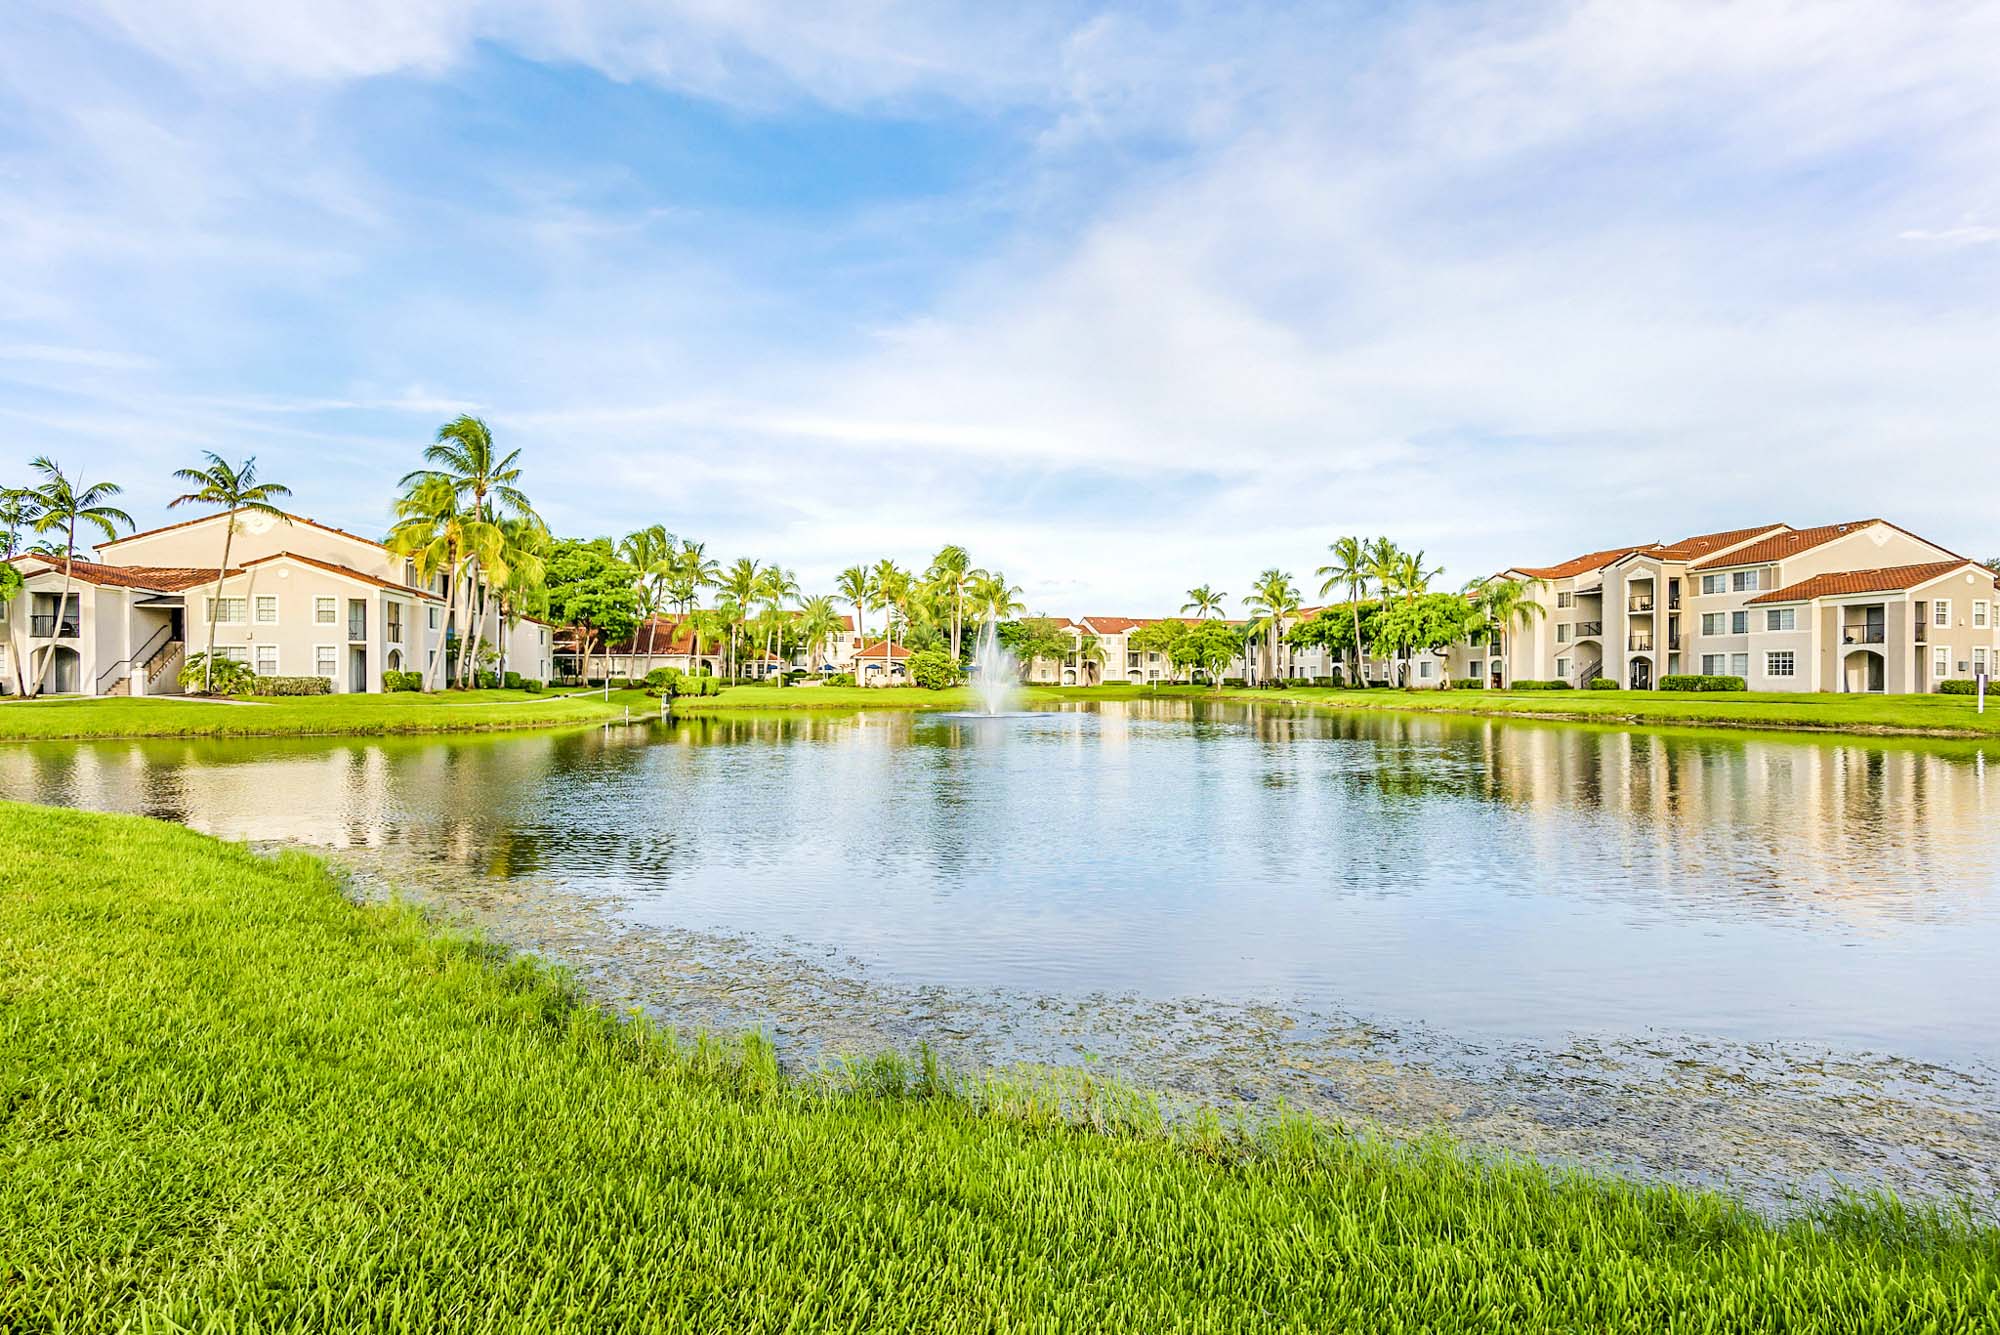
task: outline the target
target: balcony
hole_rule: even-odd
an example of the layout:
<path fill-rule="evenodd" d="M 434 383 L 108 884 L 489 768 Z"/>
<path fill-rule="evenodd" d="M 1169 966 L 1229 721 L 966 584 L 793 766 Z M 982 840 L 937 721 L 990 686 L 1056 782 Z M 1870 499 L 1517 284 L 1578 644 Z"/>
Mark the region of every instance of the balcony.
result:
<path fill-rule="evenodd" d="M 1637 613 L 1651 613 L 1654 609 L 1654 600 L 1651 595 L 1639 597 L 1634 597 L 1628 600 L 1627 607 L 1628 612 Z"/>
<path fill-rule="evenodd" d="M 1602 621 L 1585 621 L 1574 623 L 1572 635 L 1573 639 L 1594 638 L 1602 635 Z"/>
<path fill-rule="evenodd" d="M 1678 650 L 1681 646 L 1680 636 L 1677 627 L 1670 630 L 1667 637 L 1667 648 L 1670 650 Z"/>
<path fill-rule="evenodd" d="M 1869 645 L 1886 643 L 1885 627 L 1856 625 L 1843 627 L 1842 638 L 1843 645 Z M 1920 642 L 1923 638 L 1923 629 L 1920 625 L 1917 636 Z"/>
<path fill-rule="evenodd" d="M 52 613 L 30 615 L 30 635 L 34 638 L 77 638 L 79 634 L 79 625 L 76 617 L 72 616 L 62 618 L 60 630 L 57 629 L 57 616 Z"/>
<path fill-rule="evenodd" d="M 1627 648 L 1629 652 L 1653 652 L 1654 640 L 1650 635 L 1634 635 L 1628 637 Z"/>
<path fill-rule="evenodd" d="M 1927 621 L 1918 621 L 1915 626 L 1915 642 L 1919 644 L 1925 643 L 1927 638 Z"/>

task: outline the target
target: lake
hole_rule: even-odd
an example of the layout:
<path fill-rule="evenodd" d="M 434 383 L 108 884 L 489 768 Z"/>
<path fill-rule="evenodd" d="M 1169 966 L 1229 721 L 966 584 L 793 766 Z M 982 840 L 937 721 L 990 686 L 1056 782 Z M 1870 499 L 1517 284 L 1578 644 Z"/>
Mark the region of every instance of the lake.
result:
<path fill-rule="evenodd" d="M 1925 1194 L 1992 1191 L 2000 1150 L 2000 840 L 2000 780 L 1979 748 L 1646 731 L 1247 705 L 1137 701 L 991 719 L 891 711 L 743 714 L 566 733 L 431 739 L 33 744 L 0 748 L 0 796 L 162 816 L 229 838 L 305 845 L 334 853 L 365 889 L 396 885 L 574 968 L 598 994 L 684 1024 L 771 1029 L 791 1061 L 926 1040 L 963 1065 L 1087 1062 L 1180 1098 L 1262 1110 L 1282 1101 L 1407 1132 L 1440 1125 L 1472 1141 L 1681 1180 L 1727 1183 L 1763 1201 L 1846 1182 Z"/>

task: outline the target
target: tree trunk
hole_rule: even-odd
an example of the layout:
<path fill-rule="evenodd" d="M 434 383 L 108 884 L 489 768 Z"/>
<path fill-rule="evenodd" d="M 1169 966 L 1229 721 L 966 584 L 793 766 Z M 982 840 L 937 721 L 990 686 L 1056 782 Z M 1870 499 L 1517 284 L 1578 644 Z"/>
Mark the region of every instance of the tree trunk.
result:
<path fill-rule="evenodd" d="M 1355 681 L 1347 683 L 1351 686 L 1359 685 L 1364 673 L 1361 656 L 1362 652 L 1358 606 L 1358 602 L 1350 597 L 1350 608 L 1353 620 L 1354 640 L 1352 651 L 1354 659 Z"/>
<path fill-rule="evenodd" d="M 74 520 L 72 520 L 66 535 L 63 585 L 58 599 L 51 643 L 43 655 L 41 665 L 36 673 L 32 695 L 39 696 L 42 690 L 56 650 L 60 646 L 61 632 L 73 575 L 74 547 Z M 78 640 L 81 644 L 81 617 L 79 612 Z"/>
<path fill-rule="evenodd" d="M 474 655 L 480 639 L 485 609 L 483 591 L 479 579 L 480 564 L 475 556 L 468 564 L 467 578 L 472 582 L 466 594 L 466 601 L 470 630 L 468 634 L 462 636 L 456 674 L 460 689 L 467 689 L 468 669 L 474 662 Z M 480 594 L 479 605 L 474 604 L 475 593 Z"/>
<path fill-rule="evenodd" d="M 450 636 L 455 624 L 456 602 L 458 583 L 458 573 L 455 562 L 448 569 L 448 583 L 445 614 L 442 629 L 441 641 L 425 667 L 424 689 L 428 692 L 436 689 L 435 678 L 448 657 Z"/>
<path fill-rule="evenodd" d="M 203 694 L 212 694 L 212 668 L 217 620 L 224 582 L 233 540 L 233 511 L 226 526 L 224 550 L 209 611 L 204 667 Z"/>

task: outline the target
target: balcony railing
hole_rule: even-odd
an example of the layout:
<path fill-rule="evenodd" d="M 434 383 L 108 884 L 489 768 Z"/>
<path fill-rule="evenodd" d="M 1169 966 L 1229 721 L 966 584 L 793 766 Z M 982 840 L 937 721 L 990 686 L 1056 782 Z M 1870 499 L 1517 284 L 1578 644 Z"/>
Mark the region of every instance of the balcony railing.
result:
<path fill-rule="evenodd" d="M 348 622 L 348 634 L 347 638 L 351 641 L 361 641 L 366 639 L 366 614 L 359 616 L 350 615 Z"/>
<path fill-rule="evenodd" d="M 1651 613 L 1654 608 L 1654 601 L 1651 596 L 1631 598 L 1627 603 L 1628 611 L 1636 613 Z"/>
<path fill-rule="evenodd" d="M 1628 652 L 1652 652 L 1654 643 L 1653 636 L 1629 636 L 1627 643 Z"/>
<path fill-rule="evenodd" d="M 1880 626 L 1851 626 L 1843 628 L 1842 644 L 1857 645 L 1882 644 L 1886 639 L 1885 629 Z M 1922 629 L 1919 626 L 1918 640 L 1923 640 Z"/>
<path fill-rule="evenodd" d="M 1587 638 L 1602 635 L 1602 621 L 1585 621 L 1574 623 L 1573 638 Z"/>
<path fill-rule="evenodd" d="M 55 613 L 30 615 L 30 633 L 33 638 L 77 638 L 79 634 L 79 623 L 76 617 L 62 617 L 60 632 L 57 628 L 57 617 Z"/>
<path fill-rule="evenodd" d="M 1927 636 L 1927 622 L 1919 621 L 1915 627 L 1915 642 L 1921 644 L 1926 642 Z"/>
<path fill-rule="evenodd" d="M 1676 650 L 1680 648 L 1680 636 L 1677 628 L 1670 631 L 1667 637 L 1667 646 L 1669 650 Z"/>

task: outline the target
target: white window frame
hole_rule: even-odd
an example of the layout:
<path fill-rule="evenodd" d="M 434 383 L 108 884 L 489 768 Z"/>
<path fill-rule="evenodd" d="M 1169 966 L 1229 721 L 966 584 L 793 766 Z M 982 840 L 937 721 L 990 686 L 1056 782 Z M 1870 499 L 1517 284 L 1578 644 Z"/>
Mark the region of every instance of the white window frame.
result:
<path fill-rule="evenodd" d="M 334 596 L 314 596 L 314 625 L 339 625 L 339 598 Z"/>
<path fill-rule="evenodd" d="M 1951 600 L 1944 598 L 1937 598 L 1932 600 L 1932 623 L 1934 627 L 1947 628 L 1951 625 Z"/>
<path fill-rule="evenodd" d="M 1555 661 L 1555 671 L 1557 679 L 1566 679 L 1569 674 L 1569 659 L 1565 657 L 1558 657 Z"/>
<path fill-rule="evenodd" d="M 1731 585 L 1731 592 L 1750 592 L 1759 591 L 1761 586 L 1761 570 L 1756 568 L 1732 572 Z"/>
<path fill-rule="evenodd" d="M 1747 678 L 1749 674 L 1749 663 L 1750 655 L 1746 652 L 1738 652 L 1729 654 L 1730 672 L 1726 675 Z"/>
<path fill-rule="evenodd" d="M 256 625 L 279 625 L 280 608 L 277 594 L 258 594 L 253 597 L 252 608 L 252 616 Z M 268 620 L 264 614 L 267 604 L 270 613 Z"/>
<path fill-rule="evenodd" d="M 1428 658 L 1423 658 L 1418 661 L 1418 678 L 1424 680 L 1430 680 L 1433 675 L 1433 662 Z"/>
<path fill-rule="evenodd" d="M 427 604 L 427 629 L 435 631 L 441 628 L 441 608 L 434 604 Z"/>
<path fill-rule="evenodd" d="M 1703 574 L 1701 578 L 1701 594 L 1706 595 L 1713 595 L 1727 592 L 1727 576 L 1720 574 Z"/>
<path fill-rule="evenodd" d="M 1721 635 L 1726 633 L 1727 614 L 1723 612 L 1703 612 L 1701 616 L 1701 634 L 1706 635 Z"/>
<path fill-rule="evenodd" d="M 1989 605 L 1986 600 L 1974 600 L 1972 604 L 1972 625 L 1977 628 L 1986 628 L 1988 624 L 1988 611 Z"/>
<path fill-rule="evenodd" d="M 1568 644 L 1570 639 L 1571 623 L 1558 623 L 1556 627 L 1556 644 Z"/>
<path fill-rule="evenodd" d="M 1559 609 L 1573 607 L 1575 602 L 1575 591 L 1557 591 L 1557 605 Z"/>
<path fill-rule="evenodd" d="M 1796 661 L 1795 652 L 1791 650 L 1766 651 L 1765 676 L 1791 678 L 1796 676 Z"/>
<path fill-rule="evenodd" d="M 1987 671 L 1988 663 L 1988 651 L 1986 646 L 1974 646 L 1972 650 L 1972 668 L 1975 674 Z"/>
<path fill-rule="evenodd" d="M 1768 608 L 1766 612 L 1766 631 L 1796 631 L 1796 608 Z"/>
<path fill-rule="evenodd" d="M 1730 613 L 1730 635 L 1740 635 L 1749 633 L 1748 623 L 1749 615 L 1747 610 L 1740 609 Z"/>
<path fill-rule="evenodd" d="M 343 646 L 335 644 L 315 643 L 313 647 L 314 675 L 338 684 L 339 680 L 340 650 Z M 322 654 L 331 659 L 331 666 L 323 671 L 319 665 Z"/>
<path fill-rule="evenodd" d="M 1711 676 L 1724 675 L 1727 665 L 1727 655 L 1715 653 L 1701 655 L 1702 675 Z"/>
<path fill-rule="evenodd" d="M 1933 653 L 1933 675 L 1935 679 L 1942 680 L 1950 676 L 1950 653 L 1949 646 L 1934 646 Z"/>
<path fill-rule="evenodd" d="M 211 622 L 216 625 L 244 625 L 250 612 L 248 599 L 238 595 L 224 595 L 219 598 L 209 595 L 204 598 L 205 608 L 204 624 Z M 232 617 L 227 614 L 231 603 L 241 605 L 239 615 Z"/>
<path fill-rule="evenodd" d="M 279 647 L 276 643 L 259 641 L 252 645 L 252 669 L 260 676 L 281 676 Z M 262 664 L 268 652 L 270 666 L 268 670 Z"/>
<path fill-rule="evenodd" d="M 252 662 L 248 646 L 238 645 L 216 645 L 215 652 L 218 659 L 228 659 L 248 666 Z"/>

